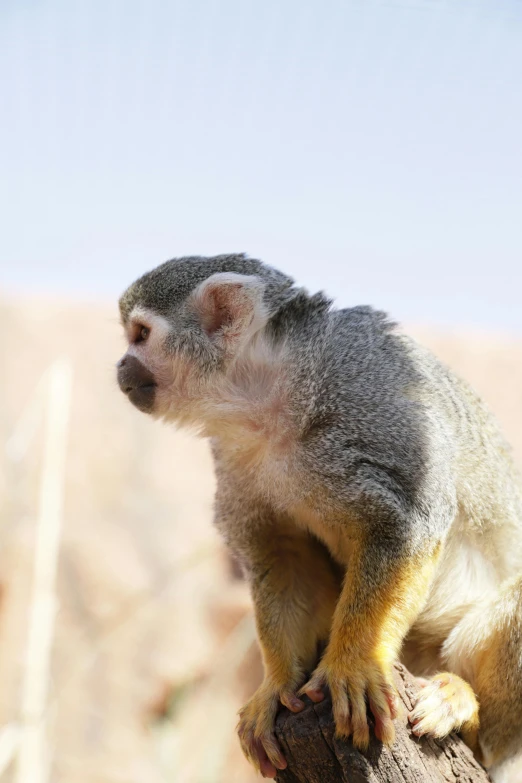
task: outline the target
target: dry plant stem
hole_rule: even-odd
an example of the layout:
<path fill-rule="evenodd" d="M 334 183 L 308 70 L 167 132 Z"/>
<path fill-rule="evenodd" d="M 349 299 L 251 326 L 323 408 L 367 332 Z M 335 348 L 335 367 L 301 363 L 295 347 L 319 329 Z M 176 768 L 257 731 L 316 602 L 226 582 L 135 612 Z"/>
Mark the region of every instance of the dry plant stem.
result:
<path fill-rule="evenodd" d="M 33 591 L 29 611 L 29 624 L 24 681 L 22 687 L 21 725 L 16 775 L 16 783 L 46 783 L 49 771 L 49 750 L 45 734 L 45 716 L 49 686 L 51 654 L 57 605 L 56 590 L 56 573 L 61 535 L 67 441 L 72 382 L 72 368 L 68 360 L 60 360 L 50 366 L 47 377 L 47 399 L 44 413 L 45 435 L 34 561 Z"/>

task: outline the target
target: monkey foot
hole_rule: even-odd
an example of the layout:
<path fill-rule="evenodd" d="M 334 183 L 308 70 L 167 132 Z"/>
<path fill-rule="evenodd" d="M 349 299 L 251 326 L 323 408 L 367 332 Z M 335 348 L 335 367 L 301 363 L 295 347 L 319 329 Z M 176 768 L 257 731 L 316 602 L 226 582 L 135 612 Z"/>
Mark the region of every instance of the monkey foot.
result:
<path fill-rule="evenodd" d="M 429 735 L 438 738 L 443 738 L 453 731 L 472 729 L 478 727 L 478 703 L 472 688 L 457 675 L 450 673 L 442 673 L 426 681 L 419 693 L 414 708 L 409 717 L 413 733 L 417 736 Z"/>

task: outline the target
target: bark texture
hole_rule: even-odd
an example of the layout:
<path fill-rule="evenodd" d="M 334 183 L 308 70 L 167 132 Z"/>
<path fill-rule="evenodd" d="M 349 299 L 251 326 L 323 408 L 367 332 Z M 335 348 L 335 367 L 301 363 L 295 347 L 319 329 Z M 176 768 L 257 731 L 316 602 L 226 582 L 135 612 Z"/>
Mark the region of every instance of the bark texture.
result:
<path fill-rule="evenodd" d="M 442 741 L 426 738 L 419 739 L 412 735 L 407 719 L 407 712 L 411 710 L 416 689 L 415 680 L 403 666 L 396 665 L 396 680 L 399 694 L 405 707 L 403 716 L 396 720 L 396 741 L 392 748 L 386 748 L 375 739 L 372 729 L 370 749 L 364 754 L 355 749 L 350 741 L 342 740 L 335 737 L 330 703 L 328 699 L 317 705 L 308 704 L 304 711 L 296 715 L 284 710 L 277 718 L 276 733 L 288 763 L 287 769 L 278 773 L 277 783 L 457 783 L 489 783 L 490 778 L 462 740 L 454 734 Z"/>

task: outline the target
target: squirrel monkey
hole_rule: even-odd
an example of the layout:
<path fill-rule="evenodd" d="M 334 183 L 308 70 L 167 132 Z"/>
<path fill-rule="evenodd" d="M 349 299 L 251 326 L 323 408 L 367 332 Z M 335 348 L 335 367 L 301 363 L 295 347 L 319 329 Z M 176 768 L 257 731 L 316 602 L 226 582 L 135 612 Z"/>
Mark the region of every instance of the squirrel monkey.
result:
<path fill-rule="evenodd" d="M 399 656 L 414 674 L 428 678 L 409 717 L 415 734 L 441 737 L 458 729 L 477 756 L 493 773 L 522 747 L 522 489 L 508 449 L 491 414 L 472 390 L 411 339 L 397 332 L 385 314 L 364 306 L 337 311 L 322 293 L 311 295 L 289 277 L 243 254 L 173 259 L 142 276 L 120 298 L 120 312 L 129 346 L 117 368 L 119 386 L 136 407 L 166 421 L 194 427 L 211 441 L 217 478 L 214 521 L 249 579 L 265 670 L 264 682 L 241 711 L 238 730 L 243 752 L 266 778 L 287 766 L 274 734 L 274 719 L 281 703 L 296 713 L 304 708 L 303 695 L 318 703 L 330 691 L 337 734 L 365 750 L 369 741 L 367 709 L 373 713 L 376 735 L 384 743 L 393 744 L 397 701 L 390 669 Z"/>

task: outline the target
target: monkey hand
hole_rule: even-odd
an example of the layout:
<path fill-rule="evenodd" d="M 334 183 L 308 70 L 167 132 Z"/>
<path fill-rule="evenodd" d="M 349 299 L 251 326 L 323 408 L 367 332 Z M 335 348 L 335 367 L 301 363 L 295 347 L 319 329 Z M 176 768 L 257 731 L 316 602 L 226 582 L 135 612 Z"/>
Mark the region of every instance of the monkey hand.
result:
<path fill-rule="evenodd" d="M 295 694 L 293 686 L 278 687 L 268 679 L 265 680 L 252 697 L 240 711 L 239 716 L 238 733 L 242 749 L 246 757 L 261 773 L 265 778 L 275 778 L 277 770 L 285 769 L 287 764 L 276 738 L 274 730 L 275 718 L 280 702 L 294 713 L 300 712 L 306 706 Z"/>
<path fill-rule="evenodd" d="M 325 686 L 330 690 L 333 712 L 337 735 L 343 737 L 352 736 L 354 746 L 362 750 L 367 749 L 369 742 L 369 730 L 367 717 L 366 698 L 375 720 L 375 734 L 384 744 L 391 745 L 395 737 L 393 719 L 398 715 L 398 702 L 390 671 L 370 655 L 363 656 L 360 650 L 354 649 L 335 654 L 330 646 L 311 678 L 301 689 L 299 694 L 306 694 L 314 702 L 321 701 L 324 697 L 322 692 Z"/>

